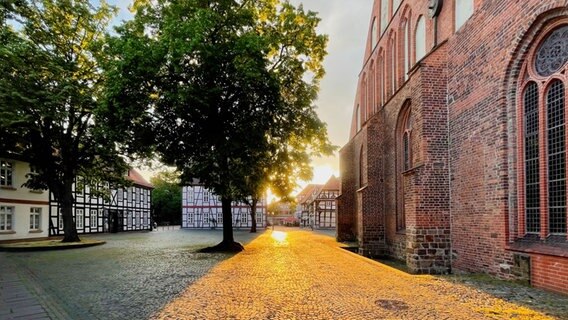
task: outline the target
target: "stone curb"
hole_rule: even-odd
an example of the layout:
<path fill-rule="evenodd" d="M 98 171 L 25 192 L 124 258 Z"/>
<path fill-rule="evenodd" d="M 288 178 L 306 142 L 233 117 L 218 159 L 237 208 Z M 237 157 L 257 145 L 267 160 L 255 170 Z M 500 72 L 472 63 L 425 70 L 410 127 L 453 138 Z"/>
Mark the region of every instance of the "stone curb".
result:
<path fill-rule="evenodd" d="M 95 246 L 102 245 L 106 243 L 106 241 L 102 241 L 98 242 L 87 243 L 77 244 L 62 245 L 54 246 L 46 246 L 28 247 L 6 246 L 0 246 L 0 251 L 11 252 L 24 252 L 43 251 L 66 250 L 70 249 L 83 248 Z"/>

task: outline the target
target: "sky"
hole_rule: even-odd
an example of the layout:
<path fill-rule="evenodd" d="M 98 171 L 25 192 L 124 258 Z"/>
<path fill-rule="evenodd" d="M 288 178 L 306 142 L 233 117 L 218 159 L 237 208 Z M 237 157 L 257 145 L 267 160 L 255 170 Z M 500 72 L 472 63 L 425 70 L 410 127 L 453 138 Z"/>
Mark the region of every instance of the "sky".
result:
<path fill-rule="evenodd" d="M 329 36 L 328 54 L 324 62 L 326 74 L 322 80 L 319 96 L 315 103 L 320 119 L 327 123 L 329 137 L 332 143 L 340 148 L 348 142 L 353 106 L 356 90 L 358 75 L 362 66 L 365 44 L 373 0 L 289 0 L 293 5 L 303 4 L 304 9 L 317 12 L 321 20 L 318 31 Z M 309 183 L 325 183 L 332 174 L 339 176 L 339 163 L 338 152 L 332 156 L 323 158 L 313 159 L 314 177 L 312 181 L 299 182 L 301 187 Z M 119 7 L 120 11 L 114 24 L 120 24 L 121 20 L 131 19 L 132 15 L 127 8 L 132 0 L 108 0 L 109 3 Z M 142 173 L 147 177 L 152 174 L 148 172 Z"/>

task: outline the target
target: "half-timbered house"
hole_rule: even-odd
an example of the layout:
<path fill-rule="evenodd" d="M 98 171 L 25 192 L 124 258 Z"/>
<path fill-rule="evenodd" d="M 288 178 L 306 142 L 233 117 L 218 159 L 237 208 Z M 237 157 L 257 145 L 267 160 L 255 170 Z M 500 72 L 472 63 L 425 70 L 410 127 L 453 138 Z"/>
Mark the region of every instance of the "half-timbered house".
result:
<path fill-rule="evenodd" d="M 333 176 L 321 187 L 308 206 L 309 220 L 314 229 L 334 229 L 336 226 L 336 198 L 339 194 L 339 189 L 340 181 L 337 177 Z"/>
<path fill-rule="evenodd" d="M 112 189 L 109 199 L 94 195 L 95 187 L 86 185 L 81 188 L 82 183 L 76 182 L 73 187 L 74 199 L 75 199 L 73 212 L 77 230 L 79 234 L 111 232 L 112 233 L 127 231 L 152 230 L 151 209 L 151 197 L 152 187 L 135 169 L 130 169 L 127 174 L 127 179 L 133 183 L 130 187 Z M 63 235 L 63 221 L 60 208 L 52 193 L 49 200 L 49 236 Z"/>
<path fill-rule="evenodd" d="M 297 204 L 298 202 L 297 209 L 297 216 L 300 222 L 300 227 L 307 227 L 312 226 L 309 218 L 310 216 L 309 211 L 311 202 L 319 191 L 324 185 L 318 184 L 309 184 L 296 196 Z"/>
<path fill-rule="evenodd" d="M 15 154 L 8 157 L 0 157 L 0 241 L 9 240 L 40 238 L 63 235 L 63 221 L 58 204 L 53 195 L 47 190 L 33 190 L 22 186 L 27 180 L 26 175 L 33 171 L 29 164 Z M 93 195 L 94 187 L 88 185 L 78 188 L 83 183 L 75 183 L 73 187 L 74 200 L 73 213 L 78 234 L 143 230 L 151 230 L 151 193 L 152 187 L 136 170 L 130 169 L 127 178 L 133 182 L 131 187 L 111 190 L 110 199 Z"/>
<path fill-rule="evenodd" d="M 340 181 L 337 177 L 333 176 L 323 185 L 315 184 L 310 184 L 303 189 L 297 197 L 298 202 L 301 207 L 300 225 L 303 227 L 309 227 L 319 229 L 330 229 L 336 227 L 336 198 L 339 194 L 339 189 Z"/>
<path fill-rule="evenodd" d="M 195 183 L 182 187 L 182 228 L 193 229 L 223 228 L 222 206 L 220 198 L 195 180 Z M 232 224 L 234 228 L 249 228 L 252 226 L 251 213 L 251 206 L 245 203 L 239 202 L 232 202 Z M 257 227 L 262 228 L 266 227 L 266 198 L 264 197 L 257 203 L 256 212 L 256 217 Z"/>

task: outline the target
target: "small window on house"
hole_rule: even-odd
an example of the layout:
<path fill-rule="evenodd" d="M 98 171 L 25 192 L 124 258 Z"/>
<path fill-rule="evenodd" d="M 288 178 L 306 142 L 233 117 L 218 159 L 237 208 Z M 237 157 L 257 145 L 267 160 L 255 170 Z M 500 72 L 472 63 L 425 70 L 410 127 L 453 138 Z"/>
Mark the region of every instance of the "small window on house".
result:
<path fill-rule="evenodd" d="M 13 229 L 14 217 L 14 207 L 8 206 L 0 206 L 0 232 L 3 231 L 12 231 Z"/>
<path fill-rule="evenodd" d="M 474 11 L 474 0 L 455 0 L 455 31 L 459 30 L 464 23 L 471 17 Z"/>
<path fill-rule="evenodd" d="M 42 209 L 38 207 L 34 207 L 30 208 L 30 221 L 29 230 L 31 231 L 35 231 L 40 230 L 41 214 Z"/>
<path fill-rule="evenodd" d="M 13 185 L 13 174 L 14 166 L 12 162 L 4 161 L 5 160 L 0 160 L 0 186 L 7 187 L 12 187 Z"/>
<path fill-rule="evenodd" d="M 203 196 L 203 201 L 205 202 L 209 202 L 209 193 L 208 191 L 204 191 Z"/>
<path fill-rule="evenodd" d="M 98 210 L 94 209 L 91 209 L 90 212 L 90 221 L 89 221 L 91 229 L 92 228 L 97 228 L 98 224 Z"/>
<path fill-rule="evenodd" d="M 83 229 L 84 225 L 84 210 L 82 209 L 76 209 L 75 212 L 75 220 L 76 228 L 79 229 Z"/>

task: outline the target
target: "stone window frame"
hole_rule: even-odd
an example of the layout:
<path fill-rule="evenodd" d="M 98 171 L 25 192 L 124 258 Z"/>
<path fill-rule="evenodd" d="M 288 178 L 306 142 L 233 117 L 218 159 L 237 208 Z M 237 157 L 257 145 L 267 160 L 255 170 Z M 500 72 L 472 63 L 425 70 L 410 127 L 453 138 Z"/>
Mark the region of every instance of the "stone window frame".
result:
<path fill-rule="evenodd" d="M 566 129 L 566 117 L 568 113 L 568 78 L 566 74 L 568 70 L 568 60 L 555 72 L 547 76 L 540 75 L 536 70 L 534 61 L 541 45 L 555 29 L 568 25 L 568 19 L 561 19 L 549 24 L 538 33 L 532 43 L 526 58 L 522 64 L 518 79 L 516 91 L 517 125 L 518 131 L 517 148 L 518 152 L 517 157 L 518 187 L 517 191 L 519 200 L 517 214 L 517 237 L 522 238 L 529 237 L 544 240 L 551 236 L 557 236 L 568 238 L 568 233 L 565 226 L 563 232 L 550 232 L 549 225 L 548 161 L 547 108 L 547 96 L 552 85 L 560 81 L 564 87 L 564 125 Z M 538 161 L 539 199 L 538 230 L 529 230 L 527 214 L 527 203 L 525 151 L 526 124 L 525 117 L 525 95 L 531 84 L 537 85 L 538 131 Z M 568 148 L 568 130 L 565 129 L 564 135 L 565 155 Z M 565 161 L 565 172 L 568 172 L 568 161 Z M 568 225 L 568 213 L 566 217 L 566 225 Z M 568 189 L 564 193 L 568 196 Z M 568 198 L 564 205 L 568 204 Z"/>

